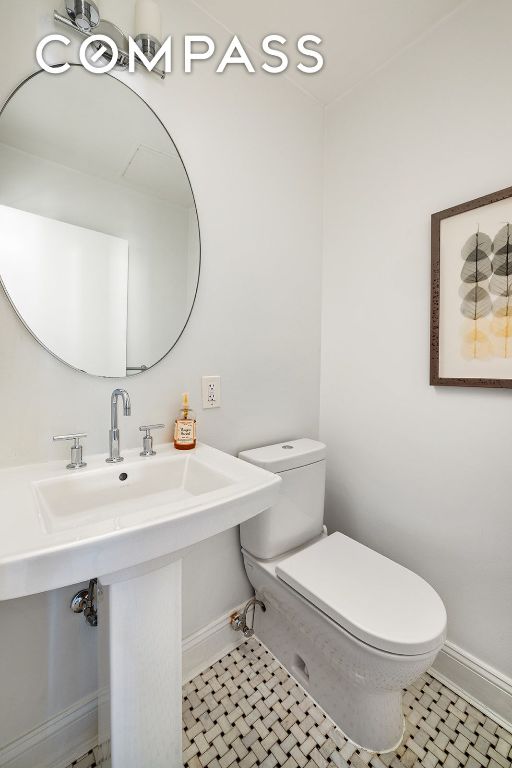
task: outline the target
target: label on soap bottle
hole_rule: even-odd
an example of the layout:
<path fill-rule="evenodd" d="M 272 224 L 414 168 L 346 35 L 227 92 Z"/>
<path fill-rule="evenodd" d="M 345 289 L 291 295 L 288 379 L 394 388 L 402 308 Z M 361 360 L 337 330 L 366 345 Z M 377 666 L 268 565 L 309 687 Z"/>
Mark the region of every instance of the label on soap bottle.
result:
<path fill-rule="evenodd" d="M 180 419 L 175 421 L 175 433 L 174 438 L 176 444 L 183 445 L 193 445 L 196 440 L 196 422 L 192 419 Z"/>

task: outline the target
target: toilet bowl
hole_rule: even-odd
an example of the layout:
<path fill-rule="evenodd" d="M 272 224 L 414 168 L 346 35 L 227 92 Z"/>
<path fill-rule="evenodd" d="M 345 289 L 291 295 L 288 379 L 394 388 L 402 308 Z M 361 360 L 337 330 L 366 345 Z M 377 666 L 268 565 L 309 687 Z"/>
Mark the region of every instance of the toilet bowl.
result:
<path fill-rule="evenodd" d="M 280 474 L 283 481 L 280 499 L 275 506 L 241 526 L 242 551 L 247 575 L 267 611 L 257 613 L 255 620 L 256 635 L 354 743 L 370 751 L 383 752 L 395 750 L 403 738 L 402 690 L 430 667 L 444 642 L 446 634 L 446 613 L 442 600 L 431 586 L 415 573 L 338 532 L 327 535 L 323 526 L 326 447 L 316 441 L 298 440 L 241 453 L 240 457 Z"/>

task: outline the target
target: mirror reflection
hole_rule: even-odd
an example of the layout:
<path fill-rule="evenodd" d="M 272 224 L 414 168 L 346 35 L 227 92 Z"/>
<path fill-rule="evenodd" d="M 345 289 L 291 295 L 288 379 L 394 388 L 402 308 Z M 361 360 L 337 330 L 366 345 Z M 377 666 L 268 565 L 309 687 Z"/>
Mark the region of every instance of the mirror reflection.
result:
<path fill-rule="evenodd" d="M 198 285 L 200 265 L 200 243 L 198 219 L 189 179 L 176 147 L 161 122 L 141 98 L 114 77 L 92 75 L 76 65 L 59 77 L 42 72 L 30 77 L 7 102 L 0 119 L 0 278 L 8 297 L 25 325 L 48 351 L 76 369 L 98 376 L 123 377 L 149 369 L 167 354 L 179 338 L 190 316 Z"/>

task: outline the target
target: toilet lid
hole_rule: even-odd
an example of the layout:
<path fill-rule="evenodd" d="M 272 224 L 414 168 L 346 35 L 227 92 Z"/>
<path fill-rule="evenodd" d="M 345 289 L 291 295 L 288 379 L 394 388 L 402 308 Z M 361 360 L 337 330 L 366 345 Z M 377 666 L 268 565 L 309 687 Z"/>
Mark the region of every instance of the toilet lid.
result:
<path fill-rule="evenodd" d="M 276 568 L 277 576 L 321 610 L 339 625 L 364 642 L 378 649 L 403 655 L 417 655 L 438 649 L 444 640 L 446 628 L 446 611 L 441 598 L 429 584 L 413 572 L 342 534 L 336 532 L 292 556 L 281 561 Z"/>

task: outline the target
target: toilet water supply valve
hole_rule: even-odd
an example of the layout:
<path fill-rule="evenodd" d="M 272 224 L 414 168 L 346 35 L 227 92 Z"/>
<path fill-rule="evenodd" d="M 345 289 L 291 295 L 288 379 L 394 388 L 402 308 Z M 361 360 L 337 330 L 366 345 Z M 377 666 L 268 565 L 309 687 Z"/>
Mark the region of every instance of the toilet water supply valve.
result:
<path fill-rule="evenodd" d="M 247 615 L 248 611 L 252 606 L 253 610 L 253 625 L 254 625 L 254 617 L 256 606 L 261 607 L 262 611 L 266 612 L 266 607 L 262 601 L 255 598 L 251 598 L 244 607 L 242 613 L 236 612 L 230 617 L 230 621 L 232 628 L 236 631 L 241 631 L 245 638 L 251 638 L 254 634 L 254 629 L 253 626 L 247 626 Z"/>
<path fill-rule="evenodd" d="M 97 579 L 95 578 L 90 580 L 88 588 L 81 590 L 74 595 L 70 604 L 71 610 L 75 613 L 83 613 L 86 621 L 91 627 L 96 627 L 98 622 L 97 611 L 97 600 L 98 586 Z"/>

